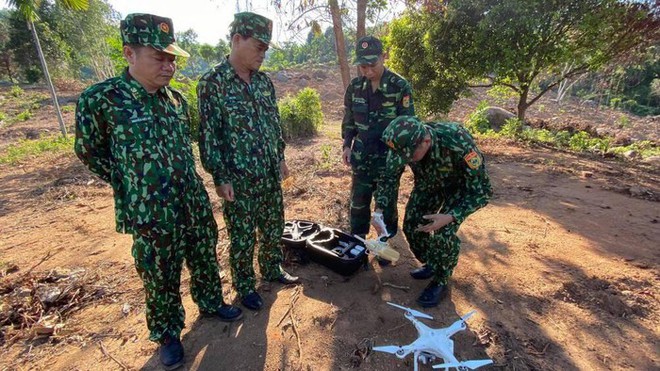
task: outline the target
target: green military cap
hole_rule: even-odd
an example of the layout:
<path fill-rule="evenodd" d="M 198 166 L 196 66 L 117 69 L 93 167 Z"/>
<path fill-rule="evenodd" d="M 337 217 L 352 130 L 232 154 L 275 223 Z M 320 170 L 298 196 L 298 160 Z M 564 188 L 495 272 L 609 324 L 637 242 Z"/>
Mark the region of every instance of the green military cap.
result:
<path fill-rule="evenodd" d="M 134 44 L 149 46 L 172 55 L 184 57 L 190 57 L 188 53 L 175 44 L 175 39 L 172 21 L 170 18 L 162 17 L 150 14 L 135 13 L 127 15 L 121 22 L 120 28 L 123 45 Z"/>
<path fill-rule="evenodd" d="M 399 116 L 392 121 L 383 132 L 381 139 L 393 150 L 402 157 L 405 162 L 411 161 L 413 154 L 428 132 L 423 123 L 413 116 Z"/>
<path fill-rule="evenodd" d="M 237 33 L 246 37 L 252 37 L 266 44 L 270 44 L 272 33 L 273 22 L 269 19 L 258 14 L 249 12 L 242 12 L 234 15 L 234 20 L 230 26 L 230 35 L 232 36 Z"/>
<path fill-rule="evenodd" d="M 356 44 L 356 49 L 355 53 L 356 57 L 354 63 L 358 65 L 369 64 L 376 62 L 383 52 L 382 42 L 379 39 L 372 36 L 366 36 L 359 39 Z"/>

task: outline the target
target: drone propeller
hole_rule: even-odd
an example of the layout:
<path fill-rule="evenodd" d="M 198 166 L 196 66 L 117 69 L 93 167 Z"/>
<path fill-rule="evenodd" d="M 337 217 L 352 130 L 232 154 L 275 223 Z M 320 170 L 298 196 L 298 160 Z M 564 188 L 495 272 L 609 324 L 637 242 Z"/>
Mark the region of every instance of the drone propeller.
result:
<path fill-rule="evenodd" d="M 396 354 L 400 349 L 400 347 L 398 346 L 391 345 L 389 346 L 378 346 L 371 348 L 375 351 L 377 351 L 392 354 Z"/>
<path fill-rule="evenodd" d="M 451 368 L 455 368 L 464 367 L 473 370 L 486 365 L 492 364 L 494 362 L 491 360 L 470 360 L 472 361 L 455 362 L 451 363 L 447 363 L 435 365 L 431 366 L 435 369 L 439 369 L 444 368 L 446 369 Z"/>
<path fill-rule="evenodd" d="M 422 312 L 417 311 L 410 308 L 405 307 L 389 302 L 386 303 L 390 305 L 408 312 L 412 314 L 413 316 L 418 318 L 433 319 L 433 317 L 429 315 Z"/>

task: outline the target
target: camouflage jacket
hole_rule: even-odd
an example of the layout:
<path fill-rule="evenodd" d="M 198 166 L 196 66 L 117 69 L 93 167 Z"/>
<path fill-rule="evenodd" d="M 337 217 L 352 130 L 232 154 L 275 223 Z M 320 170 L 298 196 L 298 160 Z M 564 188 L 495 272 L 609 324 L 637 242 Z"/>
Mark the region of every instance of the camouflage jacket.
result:
<path fill-rule="evenodd" d="M 118 232 L 133 233 L 139 230 L 172 229 L 184 215 L 185 203 L 182 196 L 187 192 L 205 192 L 201 180 L 195 171 L 195 165 L 191 147 L 188 106 L 181 94 L 169 87 L 164 87 L 151 95 L 126 72 L 122 75 L 91 86 L 82 93 L 78 101 L 76 112 L 76 128 L 75 151 L 80 160 L 94 173 L 112 186 L 114 192 L 116 227 Z"/>
<path fill-rule="evenodd" d="M 482 153 L 477 147 L 472 137 L 462 125 L 455 123 L 431 123 L 426 126 L 431 135 L 432 145 L 423 159 L 409 164 L 414 175 L 414 188 L 418 191 L 432 193 L 440 193 L 444 201 L 443 210 L 454 216 L 458 224 L 462 223 L 466 217 L 478 209 L 486 205 L 492 194 L 491 184 L 485 166 Z M 397 177 L 405 165 L 402 158 L 393 151 L 389 151 L 387 159 L 387 165 L 383 181 L 378 184 L 380 195 L 376 201 L 376 207 L 382 209 L 388 206 L 395 197 Z"/>
<path fill-rule="evenodd" d="M 215 185 L 233 183 L 240 180 L 249 181 L 276 179 L 280 178 L 279 163 L 284 160 L 285 144 L 282 137 L 279 112 L 276 102 L 275 89 L 270 79 L 262 72 L 252 73 L 250 85 L 241 79 L 226 59 L 204 75 L 200 80 L 197 88 L 200 114 L 200 137 L 199 141 L 200 153 L 203 166 L 213 177 Z"/>
<path fill-rule="evenodd" d="M 411 94 L 411 88 L 408 82 L 397 74 L 385 69 L 380 81 L 380 85 L 376 92 L 372 92 L 370 81 L 364 76 L 354 78 L 347 88 L 344 98 L 344 116 L 342 122 L 343 148 L 352 148 L 358 155 L 356 159 L 360 160 L 361 154 L 379 154 L 386 155 L 388 148 L 380 139 L 383 131 L 394 118 L 401 115 L 407 115 L 414 116 L 414 106 Z"/>

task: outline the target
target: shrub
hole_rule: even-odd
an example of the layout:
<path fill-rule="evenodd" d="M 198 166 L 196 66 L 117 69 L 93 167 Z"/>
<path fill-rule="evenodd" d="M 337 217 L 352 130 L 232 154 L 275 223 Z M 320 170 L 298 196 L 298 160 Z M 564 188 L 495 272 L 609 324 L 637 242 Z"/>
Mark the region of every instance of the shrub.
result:
<path fill-rule="evenodd" d="M 579 131 L 572 136 L 569 141 L 569 146 L 572 150 L 579 151 L 583 151 L 587 149 L 589 145 L 589 141 L 590 137 L 588 133 L 584 131 Z"/>
<path fill-rule="evenodd" d="M 653 156 L 660 156 L 660 148 L 656 146 L 656 144 L 651 141 L 646 140 L 633 143 L 627 146 L 614 147 L 610 148 L 608 152 L 613 153 L 618 156 L 621 156 L 628 151 L 633 150 L 639 153 L 642 158 Z"/>
<path fill-rule="evenodd" d="M 512 118 L 506 120 L 499 133 L 504 136 L 515 138 L 519 136 L 522 131 L 523 126 L 521 121 L 516 117 Z"/>
<path fill-rule="evenodd" d="M 316 135 L 319 128 L 323 120 L 323 115 L 321 109 L 321 102 L 319 93 L 315 90 L 311 88 L 305 88 L 298 93 L 295 97 L 287 96 L 278 102 L 278 106 L 280 114 L 282 127 L 282 134 L 285 139 L 308 137 Z"/>
<path fill-rule="evenodd" d="M 527 141 L 532 142 L 552 144 L 556 143 L 556 138 L 554 134 L 550 131 L 546 129 L 527 129 L 520 132 L 520 138 Z"/>
<path fill-rule="evenodd" d="M 604 153 L 609 150 L 610 142 L 610 138 L 600 139 L 602 138 L 592 138 L 587 132 L 583 131 L 579 131 L 572 136 L 569 141 L 569 148 L 576 151 L 595 151 Z"/>
<path fill-rule="evenodd" d="M 465 124 L 466 128 L 473 134 L 483 134 L 487 132 L 490 128 L 490 124 L 486 118 L 486 109 L 488 106 L 488 102 L 482 100 L 478 105 L 476 109 L 471 113 L 468 119 Z"/>
<path fill-rule="evenodd" d="M 11 88 L 10 93 L 10 95 L 13 97 L 18 98 L 24 95 L 24 90 L 17 85 L 15 85 Z"/>
<path fill-rule="evenodd" d="M 570 146 L 569 145 L 571 137 L 571 133 L 565 130 L 561 130 L 555 134 L 555 144 L 560 147 L 561 147 L 565 148 Z"/>
<path fill-rule="evenodd" d="M 16 116 L 16 119 L 20 121 L 26 121 L 32 118 L 32 114 L 30 110 L 27 109 L 23 111 Z"/>
<path fill-rule="evenodd" d="M 617 120 L 617 126 L 620 128 L 626 128 L 630 126 L 630 120 L 627 116 L 622 114 Z"/>
<path fill-rule="evenodd" d="M 36 67 L 32 67 L 25 70 L 24 75 L 26 80 L 29 84 L 33 84 L 39 82 L 41 79 L 43 75 L 42 71 L 38 68 Z"/>

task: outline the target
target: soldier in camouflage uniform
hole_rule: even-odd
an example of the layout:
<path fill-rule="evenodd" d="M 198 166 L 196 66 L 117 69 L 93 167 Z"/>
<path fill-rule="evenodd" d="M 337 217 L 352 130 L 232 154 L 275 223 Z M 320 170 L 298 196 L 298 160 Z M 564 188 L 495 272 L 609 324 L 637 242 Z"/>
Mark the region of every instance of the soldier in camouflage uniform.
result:
<path fill-rule="evenodd" d="M 254 13 L 245 12 L 236 14 L 230 30 L 231 44 L 231 53 L 226 60 L 213 68 L 200 79 L 198 86 L 200 117 L 200 151 L 203 167 L 212 175 L 217 194 L 224 199 L 223 212 L 231 242 L 230 254 L 233 282 L 246 308 L 256 311 L 262 307 L 263 301 L 255 289 L 256 283 L 253 261 L 257 229 L 259 233 L 258 262 L 263 279 L 289 284 L 298 283 L 298 278 L 290 275 L 280 267 L 283 259 L 280 241 L 284 224 L 284 216 L 281 180 L 289 175 L 284 156 L 285 143 L 282 138 L 280 121 L 274 87 L 267 75 L 259 71 L 271 38 L 272 21 Z"/>
<path fill-rule="evenodd" d="M 391 206 L 396 199 L 398 177 L 407 162 L 414 173 L 414 187 L 406 207 L 403 229 L 412 251 L 417 259 L 426 265 L 411 272 L 414 279 L 433 279 L 416 301 L 423 307 L 434 307 L 446 295 L 448 282 L 458 261 L 460 241 L 456 234 L 460 225 L 466 217 L 488 203 L 492 191 L 482 154 L 465 128 L 458 123 L 423 123 L 414 117 L 403 116 L 393 120 L 383 133 L 382 140 L 392 149 L 388 155 L 386 175 L 379 185 L 379 196 L 376 201 L 377 211 Z"/>
<path fill-rule="evenodd" d="M 120 24 L 124 55 L 129 65 L 122 75 L 91 86 L 82 93 L 77 103 L 75 153 L 90 170 L 113 187 L 115 205 L 116 231 L 133 235 L 132 253 L 137 271 L 143 282 L 146 296 L 146 316 L 151 340 L 161 343 L 160 356 L 165 368 L 175 368 L 183 364 L 183 349 L 179 339 L 184 323 L 184 313 L 179 290 L 182 265 L 185 259 L 191 278 L 191 294 L 201 313 L 213 315 L 224 321 L 234 321 L 243 316 L 239 308 L 224 304 L 216 255 L 217 229 L 209 199 L 200 177 L 196 172 L 190 139 L 190 119 L 187 103 L 181 94 L 167 86 L 175 71 L 175 57 L 189 55 L 176 45 L 171 19 L 148 14 L 130 14 Z"/>
<path fill-rule="evenodd" d="M 372 36 L 366 36 L 357 41 L 356 48 L 356 62 L 363 76 L 353 79 L 347 88 L 344 99 L 345 114 L 342 123 L 343 153 L 342 157 L 344 164 L 352 166 L 352 177 L 350 219 L 351 233 L 364 236 L 369 232 L 370 211 L 372 199 L 379 179 L 385 167 L 388 149 L 381 139 L 382 132 L 393 119 L 402 115 L 414 115 L 414 107 L 409 83 L 400 76 L 384 67 L 383 49 L 380 40 Z M 398 232 L 398 217 L 396 201 L 389 207 L 383 210 L 383 216 L 388 231 L 391 237 Z"/>

